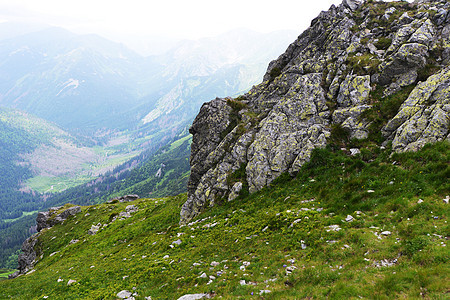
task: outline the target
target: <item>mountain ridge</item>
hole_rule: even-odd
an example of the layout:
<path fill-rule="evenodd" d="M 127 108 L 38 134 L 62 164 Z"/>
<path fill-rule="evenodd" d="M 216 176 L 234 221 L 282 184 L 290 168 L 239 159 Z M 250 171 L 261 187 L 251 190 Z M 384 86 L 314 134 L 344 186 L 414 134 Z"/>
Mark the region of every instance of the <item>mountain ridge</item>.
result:
<path fill-rule="evenodd" d="M 349 138 L 385 146 L 391 141 L 395 151 L 416 150 L 425 144 L 449 138 L 449 113 L 448 48 L 450 21 L 447 11 L 449 4 L 444 1 L 420 1 L 413 3 L 402 2 L 344 1 L 340 6 L 331 6 L 330 10 L 322 13 L 311 22 L 311 26 L 276 60 L 271 62 L 261 84 L 252 88 L 249 92 L 236 98 L 217 98 L 203 105 L 191 128 L 193 142 L 190 162 L 192 171 L 188 186 L 188 199 L 181 212 L 181 223 L 186 223 L 204 209 L 226 199 L 231 200 L 244 188 L 251 193 L 261 189 L 285 172 L 295 175 L 303 164 L 308 161 L 313 149 L 325 147 L 335 131 L 349 134 Z M 246 169 L 239 180 L 231 180 L 234 173 L 242 168 Z M 432 17 L 428 11 L 432 5 L 435 9 Z"/>

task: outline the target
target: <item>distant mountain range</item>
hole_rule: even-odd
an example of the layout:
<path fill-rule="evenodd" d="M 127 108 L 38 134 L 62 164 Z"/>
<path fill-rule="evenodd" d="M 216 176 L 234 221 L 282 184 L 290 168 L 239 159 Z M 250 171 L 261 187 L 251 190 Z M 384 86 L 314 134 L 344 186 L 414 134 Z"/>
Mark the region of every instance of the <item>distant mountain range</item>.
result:
<path fill-rule="evenodd" d="M 77 35 L 63 29 L 50 27 L 42 30 L 0 40 L 0 105 L 24 110 L 57 124 L 66 129 L 90 134 L 103 130 L 125 130 L 134 129 L 144 124 L 151 123 L 151 127 L 164 130 L 184 127 L 198 111 L 200 104 L 215 97 L 241 93 L 260 81 L 268 62 L 282 52 L 294 35 L 292 32 L 277 32 L 270 34 L 261 34 L 246 30 L 233 31 L 218 37 L 192 41 L 183 41 L 170 51 L 158 56 L 143 57 L 122 45 L 94 35 Z M 0 23 L 0 32 L 5 32 L 1 28 L 9 25 Z"/>

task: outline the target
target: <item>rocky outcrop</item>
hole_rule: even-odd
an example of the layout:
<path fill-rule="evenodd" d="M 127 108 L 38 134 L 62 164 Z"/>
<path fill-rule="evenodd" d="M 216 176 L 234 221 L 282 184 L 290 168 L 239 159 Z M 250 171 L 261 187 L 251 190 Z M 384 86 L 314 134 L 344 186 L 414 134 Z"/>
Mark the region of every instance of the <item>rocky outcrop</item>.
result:
<path fill-rule="evenodd" d="M 383 129 L 384 135 L 392 140 L 392 145 L 394 150 L 403 151 L 416 151 L 422 147 L 427 143 L 433 143 L 445 139 L 449 139 L 450 107 L 450 68 L 448 66 L 436 74 L 429 77 L 427 81 L 419 83 L 416 88 L 412 91 L 407 100 L 403 103 L 395 117 L 389 121 Z"/>
<path fill-rule="evenodd" d="M 119 197 L 114 198 L 107 201 L 107 203 L 120 202 L 129 202 L 134 201 L 140 198 L 139 196 L 135 194 L 130 194 L 132 195 L 127 195 Z"/>
<path fill-rule="evenodd" d="M 38 259 L 37 246 L 39 242 L 40 231 L 46 228 L 49 228 L 57 224 L 62 222 L 71 216 L 73 216 L 81 211 L 81 206 L 72 206 L 70 207 L 62 206 L 60 207 L 54 207 L 50 208 L 47 212 L 39 212 L 36 219 L 38 233 L 35 234 L 29 238 L 23 243 L 21 248 L 22 252 L 20 254 L 18 258 L 18 270 L 13 274 L 8 277 L 10 278 L 14 278 L 32 271 L 34 266 Z"/>
<path fill-rule="evenodd" d="M 69 217 L 81 212 L 81 206 L 73 206 L 66 209 L 63 207 L 54 207 L 50 208 L 47 212 L 39 212 L 36 219 L 37 227 L 38 232 L 45 228 L 49 228 L 55 225 L 64 221 Z"/>
<path fill-rule="evenodd" d="M 190 131 L 193 135 L 191 154 L 191 175 L 188 186 L 188 198 L 181 211 L 181 224 L 186 223 L 205 208 L 218 202 L 236 199 L 242 191 L 256 192 L 285 172 L 295 175 L 307 161 L 315 148 L 325 147 L 334 127 L 338 126 L 349 131 L 350 138 L 365 139 L 369 137 L 371 120 L 365 118 L 365 112 L 378 102 L 387 101 L 407 88 L 412 91 L 395 116 L 381 129 L 386 140 L 392 142 L 395 151 L 416 150 L 426 143 L 448 138 L 449 84 L 447 67 L 450 55 L 450 5 L 447 1 L 377 2 L 358 0 L 344 0 L 340 6 L 332 6 L 312 21 L 310 27 L 276 60 L 270 63 L 263 82 L 238 98 L 215 99 L 203 105 Z"/>
<path fill-rule="evenodd" d="M 37 259 L 37 254 L 35 248 L 38 241 L 38 235 L 40 234 L 36 234 L 26 240 L 22 245 L 21 250 L 22 251 L 19 255 L 18 260 L 18 269 L 14 274 L 9 275 L 9 279 L 12 279 L 27 273 L 32 270 Z"/>

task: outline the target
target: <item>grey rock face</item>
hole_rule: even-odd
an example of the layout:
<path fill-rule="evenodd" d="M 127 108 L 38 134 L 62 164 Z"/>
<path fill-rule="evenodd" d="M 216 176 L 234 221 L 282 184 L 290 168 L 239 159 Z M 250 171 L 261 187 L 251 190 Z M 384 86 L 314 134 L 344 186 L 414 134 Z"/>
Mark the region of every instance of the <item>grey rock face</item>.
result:
<path fill-rule="evenodd" d="M 32 270 L 37 260 L 37 255 L 35 247 L 38 241 L 39 232 L 31 237 L 26 240 L 22 245 L 21 250 L 23 251 L 19 254 L 18 261 L 18 271 L 8 277 L 11 279 L 15 278 L 28 272 Z"/>
<path fill-rule="evenodd" d="M 115 201 L 122 202 L 129 202 L 134 201 L 140 198 L 138 195 L 132 194 L 130 195 L 122 196 L 120 197 L 111 199 L 107 201 L 107 203 L 111 203 Z M 164 167 L 162 163 L 161 169 L 162 168 Z"/>
<path fill-rule="evenodd" d="M 387 137 L 393 137 L 392 145 L 394 150 L 399 151 L 416 151 L 422 147 L 427 143 L 431 143 L 445 139 L 449 133 L 450 113 L 450 68 L 448 66 L 436 74 L 429 77 L 427 81 L 419 84 L 411 93 L 407 100 L 402 105 L 399 111 L 395 117 L 389 121 L 383 129 L 383 134 Z"/>
<path fill-rule="evenodd" d="M 239 196 L 240 191 L 241 191 L 243 186 L 242 182 L 236 182 L 231 189 L 231 191 L 228 198 L 228 201 L 231 201 L 235 199 Z"/>
<path fill-rule="evenodd" d="M 74 206 L 60 212 L 63 207 L 54 207 L 50 208 L 47 212 L 39 212 L 36 220 L 38 233 L 34 235 L 29 238 L 23 243 L 21 248 L 22 252 L 18 258 L 18 272 L 14 273 L 10 278 L 14 278 L 20 275 L 26 274 L 28 272 L 33 269 L 35 263 L 36 263 L 38 255 L 35 248 L 38 242 L 39 233 L 42 229 L 51 227 L 65 220 L 69 217 L 81 212 L 81 206 Z"/>
<path fill-rule="evenodd" d="M 364 4 L 364 0 L 343 0 L 343 3 L 344 5 L 352 10 L 356 10 L 363 2 Z"/>
<path fill-rule="evenodd" d="M 50 208 L 47 212 L 39 212 L 36 220 L 37 226 L 37 230 L 38 232 L 45 228 L 48 228 L 53 226 L 56 224 L 60 223 L 65 220 L 70 216 L 72 216 L 82 211 L 80 206 L 74 206 L 69 208 L 58 214 L 55 213 L 60 210 L 62 207 L 54 207 Z"/>
<path fill-rule="evenodd" d="M 371 6 L 379 3 L 353 0 L 344 0 L 340 6 L 333 6 L 313 20 L 310 27 L 298 37 L 279 58 L 270 63 L 262 83 L 239 98 L 215 99 L 203 105 L 190 131 L 193 135 L 191 155 L 191 174 L 188 185 L 188 198 L 181 210 L 180 223 L 185 224 L 207 207 L 223 201 L 236 199 L 242 189 L 247 189 L 250 193 L 258 191 L 285 172 L 295 175 L 310 158 L 312 151 L 317 148 L 325 147 L 334 124 L 349 130 L 350 138 L 364 139 L 369 136 L 370 122 L 364 118 L 365 114 L 379 98 L 374 99 L 373 92 L 381 88 L 385 98 L 411 85 L 417 86 L 397 114 L 383 129 L 384 136 L 391 141 L 396 151 L 416 150 L 426 143 L 448 138 L 448 120 L 449 104 L 447 72 L 443 71 L 428 78 L 427 83 L 418 83 L 427 79 L 429 70 L 434 68 L 445 69 L 450 59 L 450 18 L 448 12 L 448 4 L 443 1 L 428 1 L 412 4 L 407 8 L 389 6 L 383 10 L 384 21 L 393 23 L 380 26 L 383 16 L 371 16 Z M 433 5 L 440 16 L 431 18 L 427 12 Z M 401 18 L 391 18 L 398 13 Z"/>
<path fill-rule="evenodd" d="M 383 68 L 379 78 L 379 83 L 383 85 L 390 84 L 394 79 L 404 75 L 417 70 L 424 67 L 426 63 L 426 58 L 428 55 L 428 47 L 422 44 L 416 43 L 408 43 L 402 45 L 392 57 L 392 60 L 386 63 Z"/>

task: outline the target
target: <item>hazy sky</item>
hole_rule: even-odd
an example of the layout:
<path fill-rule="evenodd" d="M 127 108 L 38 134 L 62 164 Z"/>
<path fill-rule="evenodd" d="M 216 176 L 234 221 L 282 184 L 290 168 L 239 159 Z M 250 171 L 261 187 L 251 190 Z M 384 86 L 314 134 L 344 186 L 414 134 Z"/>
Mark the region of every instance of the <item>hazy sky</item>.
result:
<path fill-rule="evenodd" d="M 0 21 L 16 21 L 39 22 L 66 28 L 77 33 L 97 33 L 111 38 L 115 35 L 118 40 L 122 35 L 145 36 L 151 35 L 193 39 L 220 34 L 229 30 L 242 27 L 261 32 L 268 32 L 283 29 L 299 30 L 299 35 L 310 23 L 311 19 L 318 15 L 321 10 L 326 10 L 333 4 L 339 4 L 342 0 L 217 0 L 111 0 L 0 0 Z"/>

